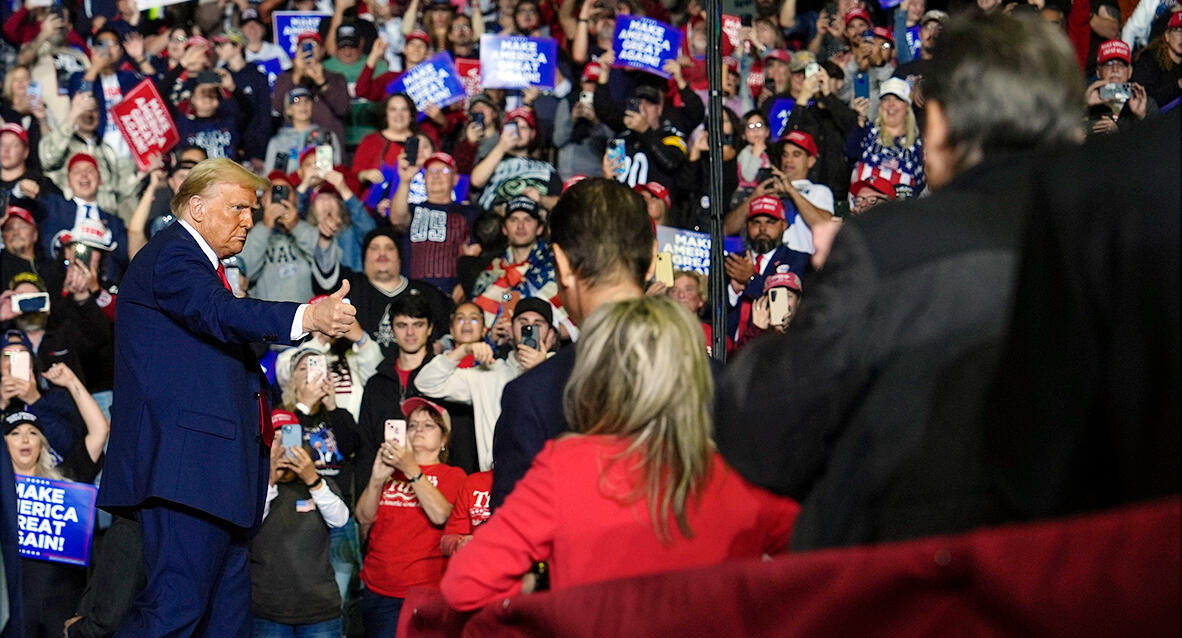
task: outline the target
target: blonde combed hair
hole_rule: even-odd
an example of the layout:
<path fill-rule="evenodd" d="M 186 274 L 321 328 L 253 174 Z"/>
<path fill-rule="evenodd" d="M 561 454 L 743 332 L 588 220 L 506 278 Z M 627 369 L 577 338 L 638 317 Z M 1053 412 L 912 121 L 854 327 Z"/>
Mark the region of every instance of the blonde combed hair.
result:
<path fill-rule="evenodd" d="M 564 411 L 573 431 L 582 434 L 615 435 L 631 441 L 626 450 L 604 468 L 604 474 L 617 460 L 639 454 L 638 468 L 643 481 L 634 487 L 628 498 L 646 498 L 655 532 L 663 544 L 673 541 L 668 522 L 672 516 L 684 538 L 693 537 L 686 515 L 687 500 L 695 496 L 706 480 L 713 452 L 711 410 L 714 385 L 702 343 L 701 326 L 682 305 L 664 296 L 647 296 L 603 306 L 590 316 L 578 341 L 575 366 L 564 393 Z"/>
<path fill-rule="evenodd" d="M 227 158 L 214 158 L 201 161 L 192 168 L 170 203 L 170 208 L 173 215 L 180 217 L 188 212 L 188 202 L 191 197 L 205 195 L 210 187 L 225 183 L 236 184 L 255 191 L 263 190 L 270 184 L 267 180 L 254 174 L 239 164 Z"/>

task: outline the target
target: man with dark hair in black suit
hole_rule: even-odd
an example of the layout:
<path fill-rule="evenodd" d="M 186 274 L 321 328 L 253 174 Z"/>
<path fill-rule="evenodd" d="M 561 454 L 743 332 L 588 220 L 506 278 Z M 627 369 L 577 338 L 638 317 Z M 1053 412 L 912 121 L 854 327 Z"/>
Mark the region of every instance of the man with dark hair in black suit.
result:
<path fill-rule="evenodd" d="M 549 217 L 559 295 L 572 320 L 578 324 L 602 304 L 643 296 L 645 283 L 651 276 L 656 249 L 654 232 L 642 197 L 624 184 L 601 178 L 582 180 L 562 195 Z M 570 347 L 512 381 L 505 388 L 502 399 L 501 415 L 494 430 L 492 508 L 499 506 L 525 472 L 546 441 L 568 430 L 562 404 L 563 389 L 574 365 L 575 349 Z"/>

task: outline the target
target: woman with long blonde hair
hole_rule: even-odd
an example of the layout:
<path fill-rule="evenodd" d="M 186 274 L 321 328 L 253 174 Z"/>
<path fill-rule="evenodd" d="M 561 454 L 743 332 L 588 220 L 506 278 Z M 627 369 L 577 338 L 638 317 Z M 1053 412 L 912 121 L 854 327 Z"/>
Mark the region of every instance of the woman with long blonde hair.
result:
<path fill-rule="evenodd" d="M 596 311 L 582 328 L 573 371 L 564 393 L 565 413 L 574 433 L 549 442 L 503 504 L 465 547 L 454 555 L 441 585 L 444 597 L 454 609 L 474 609 L 502 597 L 529 590 L 523 578 L 536 561 L 550 561 L 551 587 L 558 589 L 586 583 L 709 564 L 785 550 L 799 505 L 748 484 L 725 464 L 712 445 L 711 400 L 714 388 L 697 320 L 677 302 L 660 295 L 610 303 Z"/>

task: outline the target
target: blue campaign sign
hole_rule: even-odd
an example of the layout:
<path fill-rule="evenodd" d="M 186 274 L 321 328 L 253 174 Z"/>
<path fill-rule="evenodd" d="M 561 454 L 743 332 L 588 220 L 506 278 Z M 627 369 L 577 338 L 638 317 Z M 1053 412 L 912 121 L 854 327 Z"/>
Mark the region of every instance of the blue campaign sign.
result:
<path fill-rule="evenodd" d="M 889 10 L 901 4 L 902 0 L 879 0 L 880 7 L 884 10 Z"/>
<path fill-rule="evenodd" d="M 95 512 L 96 486 L 30 476 L 16 475 L 16 488 L 18 504 L 19 554 L 23 557 L 74 565 L 88 565 Z"/>
<path fill-rule="evenodd" d="M 485 88 L 520 89 L 531 87 L 550 89 L 554 88 L 557 53 L 557 42 L 550 38 L 533 38 L 521 36 L 502 36 L 483 34 L 480 41 L 480 62 L 481 84 Z"/>
<path fill-rule="evenodd" d="M 779 141 L 787 131 L 788 123 L 793 110 L 796 104 L 794 99 L 790 98 L 776 98 L 769 112 L 769 123 L 772 141 Z"/>
<path fill-rule="evenodd" d="M 332 14 L 319 12 L 281 11 L 276 11 L 272 13 L 273 27 L 273 41 L 285 51 L 292 60 L 296 57 L 296 43 L 302 33 L 317 33 L 321 22 L 324 18 L 331 18 Z"/>
<path fill-rule="evenodd" d="M 710 234 L 658 225 L 656 231 L 659 252 L 666 252 L 671 254 L 674 269 L 693 271 L 708 275 L 710 266 L 711 240 Z M 743 252 L 742 240 L 736 237 L 724 237 L 724 253 Z"/>
<path fill-rule="evenodd" d="M 373 185 L 365 196 L 363 203 L 369 209 L 376 210 L 378 204 L 381 200 L 393 197 L 399 187 L 400 179 L 396 169 L 383 164 L 380 168 L 384 178 L 382 183 Z M 427 200 L 424 169 L 420 169 L 413 177 L 408 195 L 408 204 L 412 205 L 421 203 Z M 453 190 L 452 201 L 463 202 L 468 196 L 470 188 L 470 176 L 462 174 L 458 177 L 457 183 Z"/>
<path fill-rule="evenodd" d="M 266 60 L 259 60 L 255 62 L 256 66 L 260 72 L 266 76 L 270 87 L 273 89 L 276 79 L 283 71 L 281 59 L 276 58 Z"/>
<path fill-rule="evenodd" d="M 920 32 L 920 27 L 918 24 L 907 29 L 905 33 L 906 46 L 908 47 L 913 58 L 919 55 L 920 47 L 921 49 Z"/>
<path fill-rule="evenodd" d="M 614 66 L 638 69 L 667 78 L 671 76 L 662 69 L 667 60 L 677 60 L 683 36 L 682 31 L 668 24 L 650 18 L 626 15 L 618 15 L 616 21 L 613 48 L 615 56 Z"/>
<path fill-rule="evenodd" d="M 441 108 L 464 99 L 466 95 L 462 82 L 451 55 L 445 50 L 413 67 L 388 86 L 386 91 L 387 95 L 398 93 L 405 93 L 415 105 L 419 113 L 419 120 L 425 119 L 424 107 L 433 104 Z"/>

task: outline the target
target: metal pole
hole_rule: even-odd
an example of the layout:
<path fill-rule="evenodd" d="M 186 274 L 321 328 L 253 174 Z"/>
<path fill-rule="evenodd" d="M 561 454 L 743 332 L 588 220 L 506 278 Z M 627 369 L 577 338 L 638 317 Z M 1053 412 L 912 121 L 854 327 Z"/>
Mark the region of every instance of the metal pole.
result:
<path fill-rule="evenodd" d="M 707 44 L 706 55 L 709 90 L 708 114 L 706 123 L 710 150 L 709 203 L 711 222 L 711 246 L 709 286 L 712 321 L 712 357 L 721 364 L 726 363 L 726 278 L 723 266 L 723 219 L 725 212 L 723 197 L 722 124 L 722 0 L 706 0 L 707 18 Z"/>

